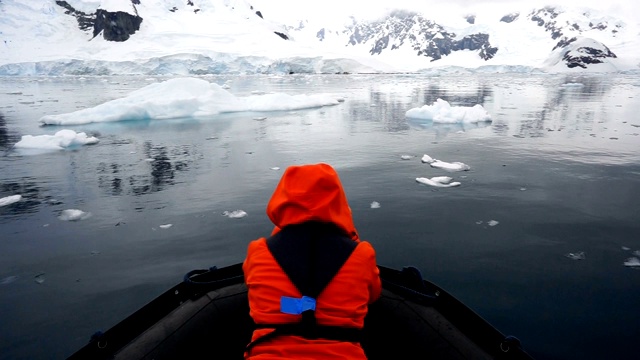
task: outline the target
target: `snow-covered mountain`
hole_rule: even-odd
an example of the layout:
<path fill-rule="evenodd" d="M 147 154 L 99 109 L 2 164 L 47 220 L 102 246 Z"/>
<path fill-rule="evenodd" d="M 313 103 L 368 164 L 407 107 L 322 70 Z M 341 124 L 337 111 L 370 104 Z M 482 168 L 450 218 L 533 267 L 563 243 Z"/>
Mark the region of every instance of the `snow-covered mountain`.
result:
<path fill-rule="evenodd" d="M 609 15 L 592 9 L 555 6 L 485 11 L 448 14 L 397 9 L 366 18 L 347 13 L 342 22 L 319 17 L 279 21 L 275 8 L 258 9 L 245 0 L 43 0 L 38 1 L 0 0 L 0 75 L 76 75 L 145 74 L 298 73 L 352 73 L 421 71 L 452 66 L 493 71 L 516 69 L 528 71 L 640 71 L 640 27 L 637 22 Z"/>

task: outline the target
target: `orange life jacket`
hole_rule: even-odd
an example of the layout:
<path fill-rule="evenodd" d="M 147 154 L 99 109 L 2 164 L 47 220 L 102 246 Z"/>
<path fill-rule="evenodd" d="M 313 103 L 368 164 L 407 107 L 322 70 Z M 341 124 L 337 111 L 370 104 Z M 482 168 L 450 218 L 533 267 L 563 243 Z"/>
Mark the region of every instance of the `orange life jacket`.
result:
<path fill-rule="evenodd" d="M 328 284 L 316 294 L 314 315 L 316 324 L 323 329 L 362 329 L 369 304 L 379 297 L 381 285 L 373 247 L 368 243 L 360 240 L 353 224 L 351 213 L 345 194 L 337 174 L 333 168 L 326 164 L 290 166 L 283 175 L 267 207 L 267 214 L 275 225 L 273 236 L 289 226 L 311 222 L 329 224 L 345 237 L 357 243 L 339 269 Z M 276 336 L 268 336 L 268 340 L 258 341 L 282 324 L 297 324 L 302 322 L 303 314 L 283 312 L 283 297 L 289 299 L 302 299 L 303 293 L 293 282 L 271 252 L 266 237 L 250 242 L 243 267 L 248 293 L 251 316 L 258 326 L 251 339 L 257 343 L 245 353 L 245 358 L 276 359 L 291 358 L 308 359 L 366 359 L 365 354 L 357 341 L 349 341 L 347 335 L 310 337 L 295 330 Z M 296 235 L 288 234 L 286 241 L 296 241 Z"/>

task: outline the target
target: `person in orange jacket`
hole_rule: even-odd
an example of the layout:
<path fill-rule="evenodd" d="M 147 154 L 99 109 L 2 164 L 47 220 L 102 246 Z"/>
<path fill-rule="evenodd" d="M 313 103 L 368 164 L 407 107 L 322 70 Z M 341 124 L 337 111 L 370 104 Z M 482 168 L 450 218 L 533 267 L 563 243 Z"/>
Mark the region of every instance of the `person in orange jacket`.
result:
<path fill-rule="evenodd" d="M 381 295 L 381 283 L 374 250 L 370 243 L 360 240 L 353 222 L 351 210 L 337 172 L 328 164 L 291 166 L 286 169 L 267 206 L 267 214 L 275 226 L 270 238 L 263 237 L 250 242 L 243 268 L 248 294 L 250 315 L 257 325 L 245 352 L 245 359 L 367 359 L 358 340 L 369 305 Z"/>

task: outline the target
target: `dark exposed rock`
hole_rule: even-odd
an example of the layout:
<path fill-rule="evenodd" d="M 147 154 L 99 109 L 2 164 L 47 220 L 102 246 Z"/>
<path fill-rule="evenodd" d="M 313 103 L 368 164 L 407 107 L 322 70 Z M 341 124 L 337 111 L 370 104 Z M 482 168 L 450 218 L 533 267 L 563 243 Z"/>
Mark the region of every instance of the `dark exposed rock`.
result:
<path fill-rule="evenodd" d="M 140 25 L 143 19 L 141 17 L 120 11 L 114 12 L 110 12 L 99 8 L 96 12 L 96 16 L 93 33 L 95 38 L 101 31 L 105 40 L 122 42 L 127 40 L 130 36 L 140 29 Z"/>
<path fill-rule="evenodd" d="M 465 18 L 466 21 L 470 24 L 475 24 L 475 22 L 476 16 L 474 15 L 467 15 Z"/>
<path fill-rule="evenodd" d="M 569 68 L 573 68 L 577 67 L 586 68 L 590 64 L 595 64 L 604 63 L 604 59 L 609 58 L 618 58 L 609 48 L 602 44 L 600 44 L 602 48 L 598 48 L 586 46 L 582 46 L 569 51 L 563 56 L 563 60 Z"/>
<path fill-rule="evenodd" d="M 255 12 L 258 17 L 259 15 L 259 17 L 264 19 L 262 13 L 259 11 L 257 11 Z"/>
<path fill-rule="evenodd" d="M 321 41 L 324 40 L 325 36 L 325 29 L 323 28 L 321 29 L 316 33 L 316 37 Z"/>
<path fill-rule="evenodd" d="M 513 13 L 503 16 L 500 20 L 501 22 L 510 23 L 518 19 L 518 18 L 520 14 L 516 12 L 517 13 Z"/>
<path fill-rule="evenodd" d="M 474 34 L 466 36 L 462 39 L 455 39 L 456 35 L 447 31 L 440 25 L 413 12 L 397 11 L 382 20 L 369 23 L 358 23 L 350 27 L 347 31 L 349 35 L 349 45 L 353 45 L 365 43 L 371 43 L 370 54 L 375 55 L 387 50 L 393 50 L 409 46 L 420 56 L 430 57 L 434 61 L 459 50 L 479 50 L 479 56 L 485 60 L 492 58 L 496 53 L 498 49 L 490 46 L 488 34 Z"/>
<path fill-rule="evenodd" d="M 274 31 L 275 34 L 279 36 L 283 39 L 285 40 L 289 40 L 288 36 L 285 34 L 280 32 Z"/>
<path fill-rule="evenodd" d="M 553 50 L 555 50 L 559 48 L 563 48 L 576 41 L 578 39 L 575 37 L 569 39 L 565 37 L 559 41 L 554 47 Z"/>
<path fill-rule="evenodd" d="M 63 7 L 65 10 L 65 14 L 74 16 L 78 23 L 79 28 L 84 31 L 87 31 L 93 28 L 95 19 L 95 14 L 87 14 L 81 11 L 79 11 L 74 8 L 65 1 L 56 1 L 56 5 Z"/>

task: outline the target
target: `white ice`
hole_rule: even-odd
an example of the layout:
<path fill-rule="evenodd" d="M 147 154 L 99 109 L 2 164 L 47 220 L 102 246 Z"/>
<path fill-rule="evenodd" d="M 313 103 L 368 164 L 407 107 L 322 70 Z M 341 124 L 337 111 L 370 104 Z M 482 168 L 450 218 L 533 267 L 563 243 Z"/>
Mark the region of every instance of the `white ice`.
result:
<path fill-rule="evenodd" d="M 82 220 L 86 219 L 91 216 L 91 213 L 85 212 L 81 210 L 75 209 L 67 209 L 62 211 L 58 218 L 63 221 L 75 221 Z"/>
<path fill-rule="evenodd" d="M 466 171 L 470 170 L 470 166 L 464 163 L 460 162 L 447 162 L 436 159 L 426 154 L 425 153 L 421 159 L 422 163 L 428 163 L 432 167 L 441 169 L 453 172 L 458 171 Z"/>
<path fill-rule="evenodd" d="M 374 209 L 380 208 L 380 203 L 376 201 L 373 201 L 370 205 L 371 208 Z"/>
<path fill-rule="evenodd" d="M 37 135 L 39 136 L 26 135 L 22 136 L 21 140 L 14 145 L 14 148 L 29 149 L 52 150 L 60 150 L 74 148 L 84 145 L 90 145 L 98 143 L 100 141 L 96 137 L 90 136 L 83 132 L 77 133 L 73 130 L 65 129 L 57 132 L 53 135 Z"/>
<path fill-rule="evenodd" d="M 245 211 L 241 210 L 236 210 L 232 211 L 225 211 L 223 212 L 223 216 L 226 216 L 230 218 L 242 218 L 248 215 Z"/>
<path fill-rule="evenodd" d="M 624 263 L 625 266 L 630 267 L 640 267 L 640 259 L 635 257 L 630 257 L 632 258 L 628 258 Z"/>
<path fill-rule="evenodd" d="M 20 195 L 12 195 L 6 197 L 0 198 L 0 207 L 5 206 L 7 206 L 17 202 L 21 200 L 22 196 Z"/>
<path fill-rule="evenodd" d="M 256 112 L 293 110 L 319 107 L 340 104 L 340 96 L 329 94 L 303 94 L 291 95 L 280 93 L 239 97 L 232 94 L 218 85 L 199 78 L 175 78 L 159 83 L 155 83 L 144 87 L 131 93 L 127 96 L 101 104 L 97 106 L 65 114 L 47 115 L 40 119 L 40 123 L 44 125 L 74 125 L 98 122 L 109 122 L 129 120 L 152 120 L 191 117 L 209 116 L 221 113 L 240 112 L 251 111 Z"/>
<path fill-rule="evenodd" d="M 459 186 L 462 184 L 459 182 L 452 182 L 453 179 L 451 177 L 443 176 L 436 177 L 428 178 L 424 177 L 420 177 L 416 178 L 416 181 L 423 184 L 432 186 L 437 187 L 444 187 L 442 188 Z"/>
<path fill-rule="evenodd" d="M 431 120 L 435 123 L 468 123 L 489 122 L 491 121 L 491 117 L 487 111 L 479 104 L 477 104 L 472 107 L 465 107 L 451 106 L 446 100 L 438 99 L 433 105 L 425 105 L 419 108 L 412 108 L 406 112 L 406 117 L 411 118 L 415 118 Z"/>

